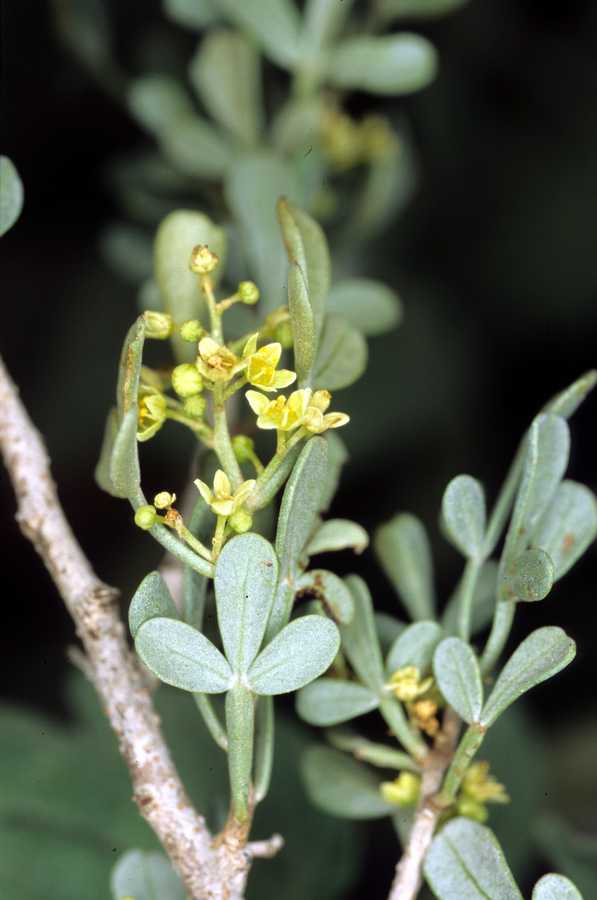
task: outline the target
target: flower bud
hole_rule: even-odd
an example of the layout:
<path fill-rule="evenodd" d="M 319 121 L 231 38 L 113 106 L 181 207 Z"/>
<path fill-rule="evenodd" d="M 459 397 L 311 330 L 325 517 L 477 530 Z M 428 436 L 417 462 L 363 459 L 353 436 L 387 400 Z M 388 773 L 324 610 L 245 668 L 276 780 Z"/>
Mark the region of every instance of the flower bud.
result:
<path fill-rule="evenodd" d="M 146 332 L 146 337 L 152 339 L 166 339 L 171 335 L 173 326 L 172 315 L 152 310 L 143 312 L 143 316 Z"/>
<path fill-rule="evenodd" d="M 456 810 L 458 814 L 478 822 L 482 824 L 485 823 L 488 817 L 488 812 L 486 807 L 484 804 L 466 797 L 462 797 L 457 801 Z"/>
<path fill-rule="evenodd" d="M 174 390 L 181 398 L 185 399 L 200 393 L 203 389 L 203 380 L 195 365 L 189 363 L 185 363 L 175 367 L 172 373 L 172 386 Z"/>
<path fill-rule="evenodd" d="M 205 330 L 197 319 L 185 321 L 180 327 L 180 337 L 185 341 L 193 343 L 198 342 L 205 333 Z"/>
<path fill-rule="evenodd" d="M 250 530 L 252 526 L 252 517 L 249 513 L 242 509 L 240 509 L 233 513 L 230 517 L 228 521 L 233 530 L 238 533 L 244 533 Z"/>
<path fill-rule="evenodd" d="M 254 451 L 254 441 L 249 437 L 245 435 L 237 435 L 232 438 L 232 445 L 235 456 L 238 462 L 242 463 L 251 461 Z"/>
<path fill-rule="evenodd" d="M 251 281 L 241 281 L 238 286 L 238 292 L 241 302 L 248 305 L 253 305 L 257 303 L 260 297 L 260 292 L 256 284 Z"/>
<path fill-rule="evenodd" d="M 195 395 L 185 400 L 183 407 L 185 413 L 192 418 L 196 418 L 198 419 L 202 418 L 205 412 L 207 404 L 205 398 L 199 395 Z"/>
<path fill-rule="evenodd" d="M 176 495 L 166 491 L 162 491 L 155 495 L 154 500 L 154 505 L 156 508 L 161 510 L 170 508 L 176 500 Z"/>
<path fill-rule="evenodd" d="M 212 272 L 219 264 L 219 257 L 209 249 L 208 245 L 198 245 L 193 248 L 189 265 L 190 269 L 197 274 L 202 275 L 206 275 Z"/>
<path fill-rule="evenodd" d="M 157 516 L 155 507 L 151 505 L 145 505 L 138 508 L 135 513 L 134 520 L 136 525 L 143 530 L 149 530 L 156 524 Z"/>
<path fill-rule="evenodd" d="M 276 328 L 274 334 L 276 340 L 281 344 L 284 349 L 288 349 L 292 348 L 294 342 L 292 328 L 289 320 L 279 324 Z"/>
<path fill-rule="evenodd" d="M 399 776 L 392 782 L 383 782 L 380 787 L 381 793 L 386 802 L 403 807 L 416 805 L 419 798 L 421 780 L 420 776 L 410 772 L 401 772 Z"/>

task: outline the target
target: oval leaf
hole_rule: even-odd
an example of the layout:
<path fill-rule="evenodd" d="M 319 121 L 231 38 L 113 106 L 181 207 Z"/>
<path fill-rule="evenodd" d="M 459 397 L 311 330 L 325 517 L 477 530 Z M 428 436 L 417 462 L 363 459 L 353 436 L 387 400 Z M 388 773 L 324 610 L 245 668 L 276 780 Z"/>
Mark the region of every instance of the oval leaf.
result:
<path fill-rule="evenodd" d="M 369 538 L 364 528 L 356 523 L 346 519 L 332 519 L 323 522 L 311 538 L 305 550 L 306 555 L 311 556 L 321 553 L 351 549 L 360 554 L 368 546 Z"/>
<path fill-rule="evenodd" d="M 438 687 L 447 702 L 452 706 L 465 722 L 471 724 L 479 721 L 483 704 L 483 692 L 480 669 L 477 659 L 471 647 L 459 638 L 450 637 L 441 642 L 434 653 L 433 668 Z"/>
<path fill-rule="evenodd" d="M 597 383 L 597 370 L 594 369 L 587 372 L 565 389 L 554 396 L 545 406 L 543 411 L 561 416 L 567 419 L 570 418 L 594 388 Z"/>
<path fill-rule="evenodd" d="M 289 268 L 288 279 L 288 305 L 293 338 L 294 356 L 294 365 L 300 385 L 309 385 L 315 356 L 316 339 L 313 313 L 309 299 L 308 290 L 303 272 L 297 263 L 292 263 Z"/>
<path fill-rule="evenodd" d="M 549 555 L 540 549 L 531 549 L 526 551 L 510 563 L 505 570 L 503 578 L 503 590 L 506 598 L 530 602 L 542 600 L 548 595 L 554 583 L 555 571 L 554 565 Z"/>
<path fill-rule="evenodd" d="M 246 3 L 235 0 L 217 0 L 219 8 L 226 13 L 228 18 L 251 35 L 270 59 L 282 66 L 291 67 L 298 61 L 300 46 L 300 22 L 298 12 L 292 0 L 261 0 L 257 3 L 251 2 Z"/>
<path fill-rule="evenodd" d="M 383 283 L 365 278 L 349 278 L 333 285 L 330 291 L 326 306 L 328 313 L 341 316 L 366 336 L 377 336 L 389 331 L 396 327 L 402 319 L 402 304 L 397 294 Z"/>
<path fill-rule="evenodd" d="M 442 499 L 442 515 L 444 524 L 450 538 L 456 547 L 462 552 L 465 557 L 479 560 L 483 554 L 483 546 L 486 523 L 486 512 L 484 491 L 482 485 L 475 479 L 467 475 L 456 476 L 448 485 Z"/>
<path fill-rule="evenodd" d="M 402 630 L 390 648 L 386 662 L 386 671 L 390 674 L 400 668 L 407 666 L 416 666 L 421 674 L 425 674 L 431 667 L 434 652 L 443 635 L 443 631 L 440 625 L 431 621 L 421 621 L 413 624 Z"/>
<path fill-rule="evenodd" d="M 503 668 L 482 712 L 481 723 L 487 726 L 491 725 L 505 709 L 525 692 L 556 674 L 564 668 L 574 659 L 576 652 L 575 642 L 559 627 L 547 626 L 534 631 L 522 642 Z"/>
<path fill-rule="evenodd" d="M 332 815 L 344 818 L 361 819 L 377 818 L 394 813 L 396 808 L 383 800 L 379 789 L 380 781 L 366 766 L 348 757 L 340 751 L 327 747 L 315 746 L 308 749 L 301 760 L 301 769 L 308 796 L 317 807 Z"/>
<path fill-rule="evenodd" d="M 314 386 L 332 391 L 344 388 L 358 380 L 366 369 L 368 354 L 367 344 L 363 336 L 345 320 L 337 316 L 327 316 L 324 325 L 315 367 Z"/>
<path fill-rule="evenodd" d="M 415 619 L 432 619 L 434 611 L 433 575 L 431 551 L 426 531 L 422 523 L 413 515 L 404 513 L 398 515 L 377 530 L 374 541 L 375 551 L 387 575 L 395 587 L 411 617 Z"/>
<path fill-rule="evenodd" d="M 129 87 L 127 94 L 128 107 L 131 113 L 140 124 L 151 133 L 159 137 L 169 130 L 176 127 L 181 118 L 193 113 L 193 106 L 190 98 L 180 86 L 176 79 L 160 75 L 148 75 L 134 80 Z"/>
<path fill-rule="evenodd" d="M 148 574 L 141 582 L 132 599 L 129 609 L 128 619 L 131 635 L 135 638 L 140 627 L 147 621 L 153 618 L 162 617 L 179 620 L 179 613 L 164 580 L 158 570 Z"/>
<path fill-rule="evenodd" d="M 330 620 L 316 615 L 300 617 L 287 625 L 261 652 L 248 672 L 247 679 L 252 690 L 257 694 L 275 695 L 297 690 L 316 678 L 329 668 L 337 653 L 340 645 L 340 636 L 336 627 Z"/>
<path fill-rule="evenodd" d="M 305 687 L 298 693 L 296 708 L 299 715 L 302 719 L 312 725 L 321 726 L 331 726 L 345 722 L 364 714 L 378 707 L 379 699 L 373 692 L 358 683 L 329 678 L 321 678 Z"/>
<path fill-rule="evenodd" d="M 138 415 L 136 406 L 126 413 L 120 425 L 115 438 L 110 464 L 110 478 L 115 496 L 123 498 L 137 498 L 140 488 L 141 479 L 139 462 L 137 438 Z"/>
<path fill-rule="evenodd" d="M 354 603 L 354 614 L 350 624 L 341 627 L 342 645 L 351 665 L 361 681 L 377 694 L 383 692 L 385 681 L 381 653 L 371 597 L 366 583 L 358 576 L 352 575 L 344 580 L 352 595 Z"/>
<path fill-rule="evenodd" d="M 354 614 L 354 604 L 351 592 L 340 578 L 332 572 L 315 569 L 303 574 L 297 583 L 297 592 L 304 592 L 314 596 L 323 603 L 330 616 L 339 624 L 346 625 L 350 623 Z"/>
<path fill-rule="evenodd" d="M 115 491 L 110 474 L 111 463 L 115 440 L 118 432 L 118 415 L 117 410 L 114 406 L 110 411 L 107 418 L 98 462 L 94 471 L 94 478 L 98 487 L 113 496 L 118 496 Z"/>
<path fill-rule="evenodd" d="M 380 37 L 356 37 L 343 41 L 330 53 L 328 61 L 328 74 L 331 81 L 339 87 L 370 91 L 378 94 L 398 95 L 411 93 L 425 87 L 434 79 L 437 69 L 437 55 L 435 49 L 427 39 L 415 34 L 402 33 Z"/>
<path fill-rule="evenodd" d="M 410 18 L 426 19 L 444 15 L 453 11 L 464 5 L 469 0 L 381 0 L 379 7 L 379 13 L 385 21 L 390 21 L 405 18 Z"/>
<path fill-rule="evenodd" d="M 533 889 L 532 900 L 583 900 L 581 894 L 572 882 L 564 876 L 557 874 L 547 874 L 538 881 Z"/>
<path fill-rule="evenodd" d="M 542 549 L 550 556 L 555 568 L 555 580 L 561 578 L 575 563 L 595 539 L 597 535 L 597 499 L 591 490 L 583 485 L 567 480 L 560 484 L 550 505 L 543 515 L 533 534 L 532 545 Z"/>
<path fill-rule="evenodd" d="M 184 900 L 186 894 L 183 885 L 168 859 L 163 853 L 131 850 L 121 857 L 114 868 L 111 877 L 110 884 L 113 900 L 123 900 L 130 897 L 136 900 L 154 900 L 158 898 L 165 900 Z"/>
<path fill-rule="evenodd" d="M 424 864 L 425 877 L 438 900 L 520 900 L 524 900 L 516 885 L 501 848 L 494 835 L 489 829 L 469 819 L 456 818 L 443 827 L 432 843 Z"/>
<path fill-rule="evenodd" d="M 170 128 L 161 135 L 160 146 L 165 156 L 180 173 L 187 176 L 213 180 L 221 178 L 225 175 L 234 158 L 234 147 L 227 136 L 199 115 L 193 113 L 177 119 L 175 127 Z"/>
<path fill-rule="evenodd" d="M 239 674 L 245 673 L 254 661 L 261 645 L 274 600 L 278 573 L 278 564 L 274 550 L 269 542 L 257 534 L 247 533 L 238 536 L 226 543 L 216 562 L 214 582 L 218 623 L 226 656 L 234 671 Z"/>
<path fill-rule="evenodd" d="M 0 236 L 4 235 L 16 222 L 20 216 L 24 200 L 24 191 L 22 182 L 15 166 L 9 158 L 2 155 L 0 159 Z"/>
<path fill-rule="evenodd" d="M 226 659 L 204 635 L 185 623 L 167 618 L 153 618 L 144 623 L 138 630 L 135 642 L 137 652 L 147 667 L 163 682 L 187 691 L 207 693 L 221 693 L 229 689 L 234 676 Z"/>
<path fill-rule="evenodd" d="M 183 26 L 200 30 L 213 23 L 218 19 L 217 0 L 162 0 L 164 12 L 171 20 Z"/>

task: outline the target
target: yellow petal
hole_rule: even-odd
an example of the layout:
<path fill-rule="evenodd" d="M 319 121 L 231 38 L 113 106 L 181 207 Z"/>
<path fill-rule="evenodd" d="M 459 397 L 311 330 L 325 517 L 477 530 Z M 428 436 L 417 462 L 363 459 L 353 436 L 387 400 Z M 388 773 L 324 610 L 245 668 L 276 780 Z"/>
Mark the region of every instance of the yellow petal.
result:
<path fill-rule="evenodd" d="M 218 515 L 223 516 L 230 516 L 234 510 L 234 502 L 231 497 L 226 499 L 215 499 L 211 504 L 212 511 Z"/>
<path fill-rule="evenodd" d="M 290 370 L 280 370 L 275 372 L 273 381 L 274 389 L 286 388 L 287 387 L 296 381 L 297 374 Z"/>
<path fill-rule="evenodd" d="M 218 351 L 220 345 L 210 337 L 206 335 L 199 343 L 198 348 L 199 354 L 202 359 L 207 360 Z"/>
<path fill-rule="evenodd" d="M 267 365 L 275 368 L 279 362 L 282 350 L 281 344 L 277 342 L 273 342 L 259 349 L 255 355 Z"/>
<path fill-rule="evenodd" d="M 269 399 L 262 394 L 256 391 L 248 390 L 245 396 L 251 408 L 256 415 L 262 416 L 265 412 L 270 403 Z"/>
<path fill-rule="evenodd" d="M 305 389 L 300 389 L 291 393 L 287 401 L 288 408 L 294 413 L 302 418 L 310 404 L 312 393 L 311 389 L 307 388 Z"/>
<path fill-rule="evenodd" d="M 258 428 L 265 430 L 270 430 L 277 429 L 277 423 L 267 416 L 259 416 L 257 419 L 257 423 Z"/>
<path fill-rule="evenodd" d="M 214 493 L 219 497 L 229 497 L 231 493 L 231 485 L 228 477 L 224 471 L 220 469 L 215 472 L 213 485 L 214 487 Z"/>
<path fill-rule="evenodd" d="M 210 505 L 213 497 L 212 492 L 209 486 L 204 482 L 199 479 L 195 479 L 194 483 L 200 493 L 206 504 Z"/>
<path fill-rule="evenodd" d="M 342 427 L 350 421 L 350 417 L 344 413 L 329 413 L 324 416 L 324 421 L 325 429 Z"/>
<path fill-rule="evenodd" d="M 331 395 L 329 391 L 325 390 L 319 390 L 314 393 L 310 404 L 323 412 L 327 410 L 331 401 Z"/>
<path fill-rule="evenodd" d="M 254 479 L 249 479 L 241 484 L 234 494 L 233 498 L 235 509 L 241 506 L 249 495 L 254 489 L 256 482 Z"/>
<path fill-rule="evenodd" d="M 322 412 L 315 407 L 309 406 L 303 419 L 304 428 L 305 427 L 312 433 L 319 434 L 325 430 L 324 417 Z"/>
<path fill-rule="evenodd" d="M 247 340 L 245 344 L 243 349 L 242 356 L 245 359 L 252 355 L 256 352 L 258 336 L 258 332 L 251 335 Z"/>

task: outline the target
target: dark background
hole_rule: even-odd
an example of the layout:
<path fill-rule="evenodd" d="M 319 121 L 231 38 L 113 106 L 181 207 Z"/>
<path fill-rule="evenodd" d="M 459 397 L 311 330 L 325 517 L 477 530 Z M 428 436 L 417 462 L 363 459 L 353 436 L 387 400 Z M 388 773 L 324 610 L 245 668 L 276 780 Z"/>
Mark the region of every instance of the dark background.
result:
<path fill-rule="evenodd" d="M 591 2 L 474 0 L 458 14 L 420 27 L 437 45 L 442 63 L 437 83 L 416 97 L 379 104 L 357 95 L 353 108 L 399 109 L 410 119 L 420 159 L 421 186 L 404 216 L 373 246 L 365 273 L 383 278 L 402 292 L 406 323 L 391 336 L 372 341 L 370 374 L 345 400 L 355 418 L 344 436 L 354 453 L 332 513 L 352 517 L 370 528 L 402 508 L 418 513 L 431 528 L 442 595 L 447 597 L 461 564 L 440 537 L 436 522 L 443 487 L 454 474 L 467 471 L 480 478 L 494 498 L 522 431 L 546 399 L 597 363 L 597 7 Z M 128 592 L 159 557 L 156 548 L 132 526 L 128 506 L 100 493 L 92 478 L 105 414 L 112 397 L 119 344 L 136 311 L 134 289 L 113 274 L 97 250 L 102 229 L 121 215 L 105 175 L 110 158 L 145 142 L 129 116 L 64 49 L 57 40 L 49 5 L 33 0 L 3 4 L 2 151 L 14 160 L 25 184 L 26 202 L 20 222 L 2 242 L 1 350 L 34 419 L 47 440 L 65 510 L 101 577 Z M 64 648 L 73 641 L 73 629 L 47 575 L 14 524 L 12 492 L 2 471 L 0 535 L 3 561 L 3 626 L 0 633 L 1 690 L 4 697 L 63 715 L 61 688 L 67 667 Z M 597 661 L 591 643 L 596 614 L 597 555 L 594 548 L 543 604 L 528 605 L 518 616 L 517 637 L 542 624 L 562 624 L 580 644 L 577 662 L 548 688 L 536 691 L 529 702 L 535 720 L 548 729 L 597 712 L 594 695 Z M 597 488 L 597 399 L 594 395 L 574 417 L 570 476 Z M 119 54 L 131 71 L 139 69 L 144 53 L 135 36 L 159 19 L 158 3 L 127 1 L 115 6 Z M 396 604 L 370 553 L 358 560 L 340 558 L 340 567 L 355 568 L 370 581 L 377 604 L 391 612 Z M 152 455 L 148 477 L 157 481 L 167 468 Z M 177 446 L 173 459 L 184 476 L 184 457 Z M 369 429 L 382 440 L 377 446 L 365 439 Z"/>

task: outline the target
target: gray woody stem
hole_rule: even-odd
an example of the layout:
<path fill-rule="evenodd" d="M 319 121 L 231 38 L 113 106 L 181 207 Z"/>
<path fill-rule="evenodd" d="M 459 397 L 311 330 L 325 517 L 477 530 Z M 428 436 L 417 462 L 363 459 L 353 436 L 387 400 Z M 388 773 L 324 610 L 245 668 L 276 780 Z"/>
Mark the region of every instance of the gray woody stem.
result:
<path fill-rule="evenodd" d="M 387 900 L 416 900 L 422 882 L 422 867 L 433 837 L 435 829 L 443 808 L 436 800 L 446 770 L 452 757 L 460 728 L 460 720 L 452 710 L 448 708 L 444 716 L 443 728 L 436 740 L 434 747 L 422 764 L 421 798 L 405 850 L 396 867 L 395 877 Z"/>
<path fill-rule="evenodd" d="M 165 848 L 193 900 L 238 900 L 242 898 L 251 861 L 257 856 L 272 856 L 281 848 L 282 840 L 276 835 L 268 841 L 244 844 L 225 832 L 214 842 L 202 816 L 197 813 L 188 799 L 161 733 L 150 695 L 134 657 L 128 648 L 116 601 L 117 593 L 98 579 L 81 549 L 62 510 L 51 474 L 46 449 L 18 396 L 18 392 L 0 358 L 0 448 L 18 500 L 17 520 L 23 533 L 33 544 L 47 568 L 73 620 L 86 652 L 90 674 L 118 741 L 121 754 L 129 769 L 135 799 L 140 811 Z"/>

